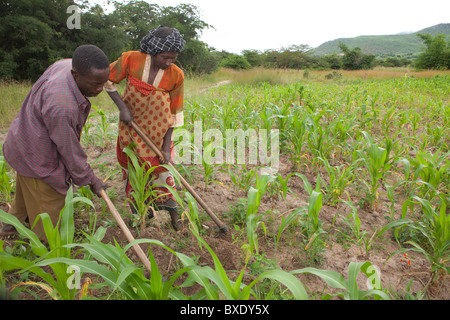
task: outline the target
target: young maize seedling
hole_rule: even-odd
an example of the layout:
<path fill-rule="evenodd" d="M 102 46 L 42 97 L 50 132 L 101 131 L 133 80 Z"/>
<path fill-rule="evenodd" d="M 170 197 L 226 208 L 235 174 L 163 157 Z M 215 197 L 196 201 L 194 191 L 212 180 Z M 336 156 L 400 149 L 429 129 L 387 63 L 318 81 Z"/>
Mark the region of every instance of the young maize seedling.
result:
<path fill-rule="evenodd" d="M 23 272 L 28 271 L 33 273 L 44 281 L 51 288 L 50 292 L 53 299 L 73 300 L 76 295 L 78 289 L 74 280 L 73 270 L 69 273 L 69 269 L 70 264 L 65 263 L 63 259 L 69 259 L 72 255 L 71 245 L 73 244 L 74 234 L 74 204 L 81 201 L 93 207 L 93 203 L 88 199 L 83 197 L 73 197 L 73 189 L 71 188 L 67 191 L 65 206 L 61 211 L 59 219 L 56 226 L 53 226 L 50 216 L 46 213 L 40 214 L 34 223 L 41 219 L 43 224 L 48 246 L 44 245 L 43 243 L 34 232 L 27 228 L 15 217 L 1 210 L 0 211 L 0 220 L 14 226 L 21 236 L 29 240 L 29 244 L 33 252 L 39 258 L 33 261 L 29 261 L 23 258 L 13 256 L 0 248 L 0 271 L 20 270 Z M 52 272 L 47 272 L 50 267 Z"/>

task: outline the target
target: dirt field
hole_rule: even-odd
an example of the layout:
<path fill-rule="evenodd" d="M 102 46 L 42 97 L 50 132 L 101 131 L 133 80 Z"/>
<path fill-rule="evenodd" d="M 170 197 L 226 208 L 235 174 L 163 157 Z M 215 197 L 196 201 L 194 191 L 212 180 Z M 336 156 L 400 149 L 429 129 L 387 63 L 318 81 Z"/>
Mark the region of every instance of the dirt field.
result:
<path fill-rule="evenodd" d="M 286 215 L 296 208 L 307 205 L 308 196 L 299 177 L 295 177 L 288 181 L 293 194 L 288 194 L 284 202 L 280 196 L 264 196 L 260 211 L 273 210 L 265 218 L 268 233 L 266 236 L 259 228 L 260 234 L 259 243 L 261 254 L 265 254 L 267 268 L 275 259 L 279 268 L 288 271 L 311 266 L 321 269 L 335 270 L 346 278 L 348 265 L 351 261 L 360 262 L 369 261 L 379 268 L 383 288 L 390 289 L 401 296 L 405 293 L 408 282 L 413 278 L 410 293 L 415 294 L 422 290 L 430 279 L 430 266 L 428 260 L 422 256 L 413 252 L 407 253 L 412 265 L 400 260 L 404 257 L 401 253 L 386 261 L 390 254 L 399 249 L 390 232 L 376 239 L 367 257 L 357 246 L 346 241 L 339 240 L 339 234 L 336 230 L 345 230 L 340 214 L 347 216 L 350 212 L 347 206 L 332 207 L 324 205 L 318 217 L 325 223 L 323 227 L 329 234 L 323 251 L 318 260 L 311 262 L 306 251 L 297 245 L 302 235 L 294 233 L 294 237 L 283 237 L 276 249 L 273 241 L 282 215 Z M 217 171 L 216 178 L 221 184 L 213 183 L 204 191 L 202 176 L 196 176 L 192 185 L 199 195 L 220 219 L 230 227 L 227 233 L 218 233 L 214 222 L 205 213 L 204 229 L 205 233 L 204 238 L 217 255 L 227 271 L 236 271 L 236 275 L 243 267 L 244 255 L 241 247 L 246 236 L 230 224 L 230 218 L 226 213 L 230 211 L 230 205 L 238 202 L 238 198 L 245 198 L 246 194 L 233 191 L 231 182 L 226 174 Z M 147 227 L 138 233 L 135 228 L 129 228 L 136 238 L 158 239 L 176 251 L 192 256 L 199 257 L 199 264 L 207 264 L 213 267 L 212 259 L 205 249 L 201 251 L 184 220 L 184 229 L 177 233 L 171 228 L 169 215 L 164 211 L 158 213 L 155 218 L 147 221 Z M 383 204 L 389 201 L 381 196 L 377 210 L 370 212 L 358 209 L 358 214 L 361 220 L 361 228 L 371 233 L 381 229 L 387 222 L 384 216 L 388 215 Z M 308 288 L 311 298 L 321 297 L 323 292 L 334 292 L 319 278 L 312 275 L 300 275 L 301 282 Z M 177 267 L 172 255 L 162 248 L 155 246 L 152 250 L 157 260 L 159 268 L 164 272 L 169 272 Z M 449 286 L 450 282 L 448 277 L 437 281 L 435 285 L 428 288 L 429 299 L 450 299 Z M 124 196 L 119 175 L 108 182 L 108 189 L 113 189 L 118 191 L 115 203 L 118 209 L 123 208 Z M 104 240 L 112 242 L 114 238 L 125 245 L 127 242 L 119 227 L 111 227 Z M 97 147 L 86 150 L 91 160 L 97 158 L 102 154 L 113 153 L 114 147 L 103 150 Z M 292 170 L 289 160 L 282 156 L 280 160 L 280 174 L 287 176 Z M 117 166 L 115 156 L 111 155 L 104 159 L 105 165 L 113 167 Z M 309 172 L 303 172 L 313 185 L 316 175 Z M 366 288 L 365 279 L 361 276 L 360 288 Z M 138 262 L 137 258 L 131 250 L 131 257 Z M 80 219 L 77 224 L 88 223 Z"/>

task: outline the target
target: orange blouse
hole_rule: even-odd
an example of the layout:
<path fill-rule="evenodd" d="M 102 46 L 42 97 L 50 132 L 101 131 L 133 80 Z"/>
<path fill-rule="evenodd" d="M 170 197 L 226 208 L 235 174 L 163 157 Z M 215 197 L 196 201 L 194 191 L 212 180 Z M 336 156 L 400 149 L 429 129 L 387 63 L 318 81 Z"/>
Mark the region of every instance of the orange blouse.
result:
<path fill-rule="evenodd" d="M 119 83 L 124 79 L 131 76 L 147 83 L 151 64 L 151 56 L 145 53 L 138 51 L 129 51 L 123 53 L 116 61 L 110 64 L 110 72 L 109 81 L 105 84 L 104 89 L 109 92 L 118 90 L 114 85 Z M 177 66 L 173 64 L 165 70 L 160 69 L 153 83 L 149 83 L 157 88 L 168 92 L 170 97 L 170 110 L 174 120 L 173 127 L 183 126 L 184 122 L 183 116 L 184 72 Z"/>

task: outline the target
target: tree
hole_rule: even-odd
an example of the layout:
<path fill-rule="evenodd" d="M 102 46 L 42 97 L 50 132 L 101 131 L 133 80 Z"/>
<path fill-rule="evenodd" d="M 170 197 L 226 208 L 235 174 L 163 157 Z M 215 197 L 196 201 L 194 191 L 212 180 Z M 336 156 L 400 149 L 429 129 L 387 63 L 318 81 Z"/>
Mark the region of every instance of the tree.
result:
<path fill-rule="evenodd" d="M 373 64 L 375 60 L 375 55 L 369 55 L 363 54 L 360 48 L 356 46 L 352 51 L 343 43 L 339 43 L 339 47 L 344 54 L 342 61 L 342 67 L 346 70 L 373 69 Z"/>
<path fill-rule="evenodd" d="M 310 61 L 309 56 L 311 52 L 311 48 L 307 45 L 292 45 L 287 48 L 282 48 L 280 52 L 279 67 L 285 68 L 296 69 L 302 69 L 308 67 Z"/>
<path fill-rule="evenodd" d="M 140 41 L 149 31 L 157 27 L 159 23 L 158 20 L 160 15 L 159 13 L 161 9 L 157 4 L 150 4 L 145 1 L 132 1 L 126 4 L 123 4 L 117 1 L 114 1 L 115 10 L 109 15 L 112 15 L 117 23 L 114 27 L 119 29 L 130 38 L 125 50 L 138 50 L 140 47 Z"/>
<path fill-rule="evenodd" d="M 236 54 L 229 54 L 220 62 L 220 66 L 226 68 L 231 68 L 236 70 L 249 69 L 251 68 L 251 66 L 244 56 L 243 56 Z"/>
<path fill-rule="evenodd" d="M 342 64 L 340 57 L 335 53 L 323 57 L 324 62 L 325 61 L 329 68 L 334 69 L 334 70 L 341 69 L 341 62 Z"/>
<path fill-rule="evenodd" d="M 186 41 L 185 49 L 179 55 L 176 63 L 187 73 L 201 74 L 210 73 L 217 68 L 218 62 L 211 49 L 207 44 L 198 39 L 204 29 L 213 27 L 201 20 L 198 8 L 191 4 L 181 4 L 174 7 L 165 7 L 160 10 L 157 20 L 157 24 L 166 26 L 178 29 Z"/>
<path fill-rule="evenodd" d="M 94 44 L 101 48 L 112 62 L 117 59 L 122 52 L 130 50 L 139 50 L 141 40 L 149 31 L 160 25 L 177 28 L 184 35 L 188 54 L 179 54 L 179 65 L 189 72 L 211 72 L 217 65 L 217 58 L 206 44 L 197 40 L 203 29 L 211 26 L 200 19 L 197 7 L 189 4 L 182 4 L 175 7 L 160 7 L 155 4 L 150 4 L 145 1 L 131 1 L 125 4 L 118 1 L 113 1 L 115 10 L 107 15 L 99 5 L 90 5 L 88 0 L 18 0 L 10 1 L 0 0 L 0 37 L 2 41 L 0 45 L 0 79 L 30 80 L 35 81 L 45 70 L 50 64 L 62 58 L 71 58 L 75 48 L 82 44 Z M 68 28 L 68 20 L 72 13 L 68 13 L 68 8 L 75 5 L 81 9 L 80 28 Z"/>
<path fill-rule="evenodd" d="M 241 52 L 243 53 L 242 54 L 246 59 L 250 65 L 252 67 L 256 67 L 261 65 L 262 63 L 261 53 L 257 50 L 245 50 Z"/>
<path fill-rule="evenodd" d="M 36 79 L 48 66 L 52 62 L 59 56 L 59 50 L 58 46 L 65 46 L 66 43 L 62 44 L 60 40 L 66 26 L 67 15 L 66 8 L 75 3 L 73 1 L 65 0 L 58 1 L 52 0 L 39 0 L 35 1 L 17 0 L 15 1 L 1 1 L 0 4 L 0 37 L 2 41 L 0 48 L 0 57 L 4 58 L 0 64 L 0 78 L 12 78 L 20 80 L 27 79 Z"/>
<path fill-rule="evenodd" d="M 199 40 L 194 39 L 187 41 L 182 53 L 180 53 L 176 62 L 186 73 L 191 74 L 209 74 L 217 69 L 219 59 L 212 49 L 208 47 L 205 43 Z"/>
<path fill-rule="evenodd" d="M 110 61 L 114 61 L 120 56 L 122 52 L 128 49 L 130 45 L 130 36 L 119 28 L 116 27 L 122 24 L 121 23 L 117 16 L 112 14 L 105 14 L 103 10 L 100 6 L 97 5 L 90 8 L 89 12 L 83 13 L 82 20 L 82 26 L 80 30 L 75 30 L 72 33 L 74 45 L 71 48 L 71 53 L 79 45 L 85 43 L 95 44 L 96 45 L 103 50 Z"/>
<path fill-rule="evenodd" d="M 415 63 L 416 68 L 429 69 L 450 69 L 450 42 L 446 42 L 445 34 L 439 34 L 434 37 L 429 34 L 417 34 L 424 42 L 427 48 L 426 48 L 425 52 L 421 53 Z"/>
<path fill-rule="evenodd" d="M 158 20 L 158 24 L 168 26 L 173 28 L 177 28 L 184 37 L 185 41 L 189 41 L 193 39 L 198 39 L 202 32 L 206 28 L 211 28 L 212 26 L 201 20 L 198 8 L 194 5 L 190 4 L 181 4 L 174 7 L 165 7 L 161 9 Z"/>

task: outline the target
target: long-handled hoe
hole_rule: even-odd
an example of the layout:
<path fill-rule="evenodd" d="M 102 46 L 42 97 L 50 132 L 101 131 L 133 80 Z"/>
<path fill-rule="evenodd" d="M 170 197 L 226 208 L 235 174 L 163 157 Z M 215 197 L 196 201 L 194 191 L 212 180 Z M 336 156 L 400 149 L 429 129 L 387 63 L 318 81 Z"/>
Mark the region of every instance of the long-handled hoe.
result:
<path fill-rule="evenodd" d="M 130 243 L 135 240 L 119 213 L 110 199 L 103 188 L 101 191 L 101 195 L 110 211 L 117 222 L 122 231 L 125 235 L 127 239 Z M 151 264 L 147 257 L 144 253 L 142 249 L 137 243 L 132 246 L 135 251 L 138 257 L 144 265 L 148 272 L 151 272 Z"/>
<path fill-rule="evenodd" d="M 174 167 L 171 163 L 167 164 L 177 173 L 180 180 L 183 185 L 204 209 L 214 222 L 218 225 L 220 232 L 224 232 L 228 231 L 228 227 L 221 221 L 217 217 L 206 204 L 198 195 L 194 190 L 188 183 L 179 173 Z M 164 159 L 164 156 L 154 143 L 145 135 L 136 123 L 132 120 L 131 126 L 138 134 L 142 139 L 156 154 L 156 155 L 162 159 Z"/>

